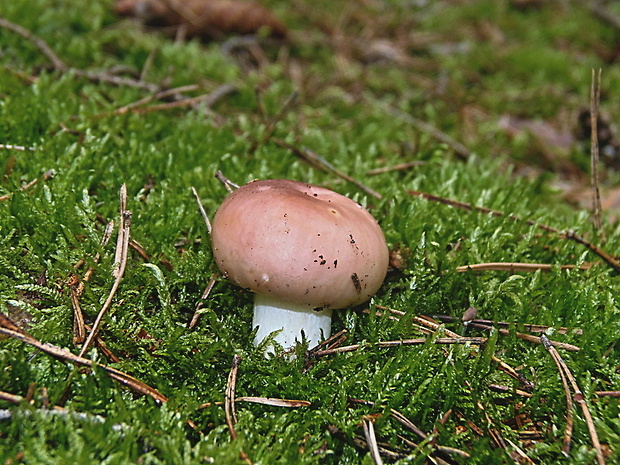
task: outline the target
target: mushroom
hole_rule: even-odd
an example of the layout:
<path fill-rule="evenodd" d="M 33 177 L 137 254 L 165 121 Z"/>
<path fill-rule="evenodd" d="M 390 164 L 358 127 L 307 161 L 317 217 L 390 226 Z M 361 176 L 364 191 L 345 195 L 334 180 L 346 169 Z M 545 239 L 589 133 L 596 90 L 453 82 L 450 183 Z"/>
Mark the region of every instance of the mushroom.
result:
<path fill-rule="evenodd" d="M 382 230 L 370 213 L 353 200 L 327 189 L 313 185 L 289 180 L 276 179 L 251 182 L 232 192 L 219 207 L 212 224 L 212 247 L 217 265 L 225 277 L 240 286 L 255 291 L 253 327 L 259 326 L 253 344 L 258 345 L 274 331 L 280 331 L 273 339 L 284 348 L 290 348 L 304 337 L 311 346 L 330 336 L 332 310 L 360 304 L 371 298 L 381 286 L 388 268 L 389 254 Z"/>

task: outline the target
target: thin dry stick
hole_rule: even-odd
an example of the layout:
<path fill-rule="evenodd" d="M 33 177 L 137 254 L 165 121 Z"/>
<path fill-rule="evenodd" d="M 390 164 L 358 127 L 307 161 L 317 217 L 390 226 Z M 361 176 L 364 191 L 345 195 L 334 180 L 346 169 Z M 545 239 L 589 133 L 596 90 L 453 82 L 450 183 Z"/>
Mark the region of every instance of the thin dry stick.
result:
<path fill-rule="evenodd" d="M 498 368 L 507 374 L 520 382 L 529 389 L 533 389 L 533 383 L 526 378 L 509 365 L 501 360 L 497 356 L 493 355 L 491 359 L 494 362 L 498 364 Z M 414 316 L 411 321 L 419 325 L 427 327 L 435 331 L 439 330 L 442 326 L 440 324 L 428 316 L 423 315 L 421 316 Z M 398 316 L 405 316 L 405 312 L 400 311 L 382 306 L 377 306 L 378 309 L 384 310 Z M 447 329 L 443 328 L 445 335 L 456 339 L 464 337 Z"/>
<path fill-rule="evenodd" d="M 67 71 L 68 67 L 55 53 L 44 40 L 40 38 L 25 28 L 9 21 L 3 18 L 0 18 L 0 27 L 2 27 L 12 31 L 30 41 L 51 61 L 55 69 L 62 71 Z"/>
<path fill-rule="evenodd" d="M 518 338 L 530 342 L 538 344 L 542 343 L 541 337 L 530 335 L 516 331 L 515 330 L 514 335 Z M 574 345 L 566 343 L 555 341 L 548 340 L 552 345 L 557 348 L 561 348 L 565 350 L 576 352 L 580 350 L 580 348 Z M 479 329 L 490 330 L 494 327 L 487 325 L 478 323 L 470 322 L 469 325 Z M 511 334 L 509 330 L 502 328 L 497 328 L 497 330 L 501 335 L 507 336 Z"/>
<path fill-rule="evenodd" d="M 236 381 L 239 365 L 242 358 L 235 354 L 232 361 L 231 368 L 228 378 L 225 393 L 225 407 L 226 421 L 230 435 L 233 440 L 237 438 L 237 435 L 234 426 L 237 422 L 237 419 L 235 405 L 235 399 Z"/>
<path fill-rule="evenodd" d="M 330 349 L 320 350 L 315 352 L 310 356 L 318 357 L 355 351 L 364 348 L 378 347 L 379 348 L 387 348 L 414 345 L 421 345 L 426 343 L 430 340 L 427 338 L 417 338 L 415 339 L 408 339 L 388 341 L 383 341 L 374 343 L 356 344 Z M 460 337 L 451 337 L 435 338 L 432 342 L 436 344 L 466 344 L 483 345 L 487 340 L 487 338 L 479 337 Z"/>
<path fill-rule="evenodd" d="M 238 190 L 239 186 L 231 181 L 219 170 L 218 170 L 215 175 L 216 178 L 222 183 L 229 193 L 233 192 L 233 188 Z"/>
<path fill-rule="evenodd" d="M 373 421 L 369 418 L 364 418 L 362 422 L 363 429 L 364 433 L 369 449 L 370 455 L 375 465 L 383 465 L 378 446 L 374 429 Z"/>
<path fill-rule="evenodd" d="M 550 347 L 548 348 L 547 338 L 543 335 L 543 344 L 550 354 L 558 369 L 564 389 L 566 401 L 566 423 L 563 441 L 562 453 L 568 457 L 571 445 L 573 426 L 573 413 L 574 415 L 573 406 L 573 401 L 565 371 L 562 367 L 558 352 Z"/>
<path fill-rule="evenodd" d="M 599 164 L 598 124 L 600 96 L 601 78 L 601 69 L 599 69 L 597 79 L 595 83 L 595 72 L 592 68 L 591 77 L 590 106 L 591 138 L 591 181 L 593 192 L 593 222 L 596 229 L 604 240 L 601 200 L 600 193 Z"/>
<path fill-rule="evenodd" d="M 262 136 L 260 140 L 255 140 L 251 146 L 248 151 L 250 154 L 254 153 L 259 146 L 263 145 L 268 142 L 273 135 L 277 126 L 278 122 L 280 122 L 287 112 L 297 99 L 299 95 L 299 92 L 295 91 L 290 94 L 276 115 L 272 118 L 266 126 Z"/>
<path fill-rule="evenodd" d="M 90 368 L 98 368 L 103 370 L 113 379 L 126 386 L 133 391 L 144 395 L 148 395 L 159 402 L 168 402 L 167 397 L 160 393 L 155 389 L 129 375 L 109 366 L 95 363 L 91 360 L 76 355 L 67 350 L 48 343 L 42 343 L 19 328 L 8 318 L 4 315 L 0 313 L 0 333 L 28 344 L 58 359 Z"/>
<path fill-rule="evenodd" d="M 91 265 L 86 272 L 83 279 L 81 280 L 74 275 L 79 282 L 75 285 L 70 284 L 70 296 L 74 313 L 74 335 L 73 340 L 74 344 L 81 344 L 85 341 L 86 335 L 86 331 L 84 319 L 80 303 L 80 299 L 85 287 L 85 282 L 89 281 L 94 271 L 94 269 Z M 114 221 L 110 221 L 107 225 L 101 240 L 101 248 L 103 249 L 108 243 L 112 233 L 114 225 Z M 98 251 L 93 260 L 94 264 L 100 260 L 101 253 Z"/>
<path fill-rule="evenodd" d="M 396 420 L 399 423 L 411 431 L 424 440 L 428 440 L 429 436 L 419 428 L 408 418 L 400 412 L 394 409 L 390 408 L 390 416 Z M 433 443 L 432 445 L 436 448 L 438 452 L 445 453 L 452 455 L 457 455 L 468 458 L 471 456 L 462 450 L 443 446 Z M 371 406 L 376 406 L 374 402 L 361 399 L 353 398 L 348 397 L 349 403 Z M 386 406 L 380 405 L 383 409 Z M 417 447 L 416 443 L 413 447 Z"/>
<path fill-rule="evenodd" d="M 557 265 L 547 264 L 521 263 L 490 262 L 488 263 L 482 263 L 459 266 L 456 269 L 457 272 L 478 271 L 487 271 L 491 270 L 496 271 L 508 271 L 512 273 L 517 272 L 537 272 L 535 271 L 549 272 L 558 267 Z M 585 263 L 579 266 L 573 265 L 560 265 L 559 269 L 572 269 L 587 270 L 592 267 L 592 263 Z"/>
<path fill-rule="evenodd" d="M 272 398 L 244 396 L 235 398 L 235 402 L 249 402 L 264 405 L 288 408 L 293 408 L 306 407 L 311 405 L 311 402 L 302 400 L 296 400 Z M 224 405 L 224 402 L 211 402 L 202 404 L 196 409 L 204 409 L 214 405 Z"/>
<path fill-rule="evenodd" d="M 137 107 L 139 107 L 155 100 L 159 100 L 167 98 L 171 96 L 179 95 L 185 92 L 194 91 L 200 87 L 196 84 L 192 84 L 175 88 L 167 89 L 161 91 L 145 97 L 139 100 L 118 108 L 112 112 L 96 115 L 96 117 L 105 117 L 125 114 Z"/>
<path fill-rule="evenodd" d="M 131 212 L 126 209 L 126 186 L 123 184 L 120 191 L 120 202 L 121 206 L 119 232 L 116 255 L 116 265 L 114 271 L 115 280 L 108 296 L 95 321 L 87 339 L 82 347 L 78 356 L 83 356 L 92 343 L 98 332 L 103 318 L 109 309 L 118 288 L 123 277 L 126 266 L 130 232 Z"/>
<path fill-rule="evenodd" d="M 218 275 L 216 274 L 210 279 L 201 296 L 200 301 L 196 305 L 194 313 L 190 322 L 188 325 L 188 329 L 193 329 L 197 324 L 200 317 L 200 311 L 204 306 L 204 300 L 207 299 L 213 288 L 217 280 Z"/>
<path fill-rule="evenodd" d="M 128 110 L 135 114 L 142 114 L 188 106 L 193 106 L 200 104 L 207 108 L 211 107 L 218 101 L 225 96 L 236 91 L 236 87 L 230 84 L 223 84 L 210 93 L 166 103 L 159 104 L 146 107 L 139 107 Z"/>
<path fill-rule="evenodd" d="M 322 347 L 334 348 L 330 346 L 332 346 L 335 344 L 340 345 L 341 342 L 345 340 L 348 334 L 348 330 L 344 329 L 331 336 L 327 339 L 323 341 L 318 343 L 315 347 L 308 349 L 307 356 L 311 356 Z"/>
<path fill-rule="evenodd" d="M 585 400 L 585 398 L 568 366 L 559 353 L 556 348 L 552 346 L 545 334 L 541 338 L 542 343 L 545 348 L 551 355 L 559 369 L 564 373 L 573 390 L 573 400 L 580 405 L 588 429 L 591 437 L 592 443 L 596 453 L 597 459 L 599 465 L 605 465 L 605 459 L 594 423 L 588 406 Z"/>
<path fill-rule="evenodd" d="M 239 366 L 242 358 L 235 354 L 232 361 L 231 368 L 228 378 L 225 391 L 225 398 L 224 407 L 227 426 L 232 440 L 237 440 L 237 435 L 234 426 L 237 422 L 235 402 L 235 397 L 236 383 Z M 252 465 L 252 462 L 243 450 L 239 453 L 241 457 L 248 465 Z"/>
<path fill-rule="evenodd" d="M 152 92 L 156 92 L 161 90 L 160 86 L 129 78 L 121 77 L 106 73 L 99 73 L 78 69 L 70 68 L 62 61 L 45 41 L 28 30 L 3 18 L 0 18 L 0 27 L 10 30 L 30 41 L 50 60 L 54 69 L 64 72 L 70 71 L 73 75 L 86 78 L 94 82 L 108 83 L 119 86 L 127 86 L 146 90 Z"/>
<path fill-rule="evenodd" d="M 18 189 L 20 192 L 24 192 L 31 188 L 37 184 L 40 178 L 35 178 Z M 44 173 L 41 177 L 43 181 L 47 181 L 55 175 L 55 170 L 51 169 Z M 0 196 L 0 201 L 8 200 L 13 194 L 11 193 Z"/>
<path fill-rule="evenodd" d="M 12 150 L 21 151 L 34 151 L 37 149 L 34 147 L 27 147 L 18 145 L 4 144 L 0 144 L 0 149 Z"/>
<path fill-rule="evenodd" d="M 143 82 L 145 82 L 147 76 L 151 69 L 156 55 L 159 49 L 153 48 L 149 53 L 145 61 L 141 71 L 140 73 L 139 80 Z"/>
<path fill-rule="evenodd" d="M 211 223 L 205 210 L 202 204 L 199 196 L 195 188 L 191 187 L 193 193 L 196 199 L 198 206 L 199 209 L 207 228 L 209 235 L 211 235 L 212 227 L 211 228 Z"/>
<path fill-rule="evenodd" d="M 288 149 L 300 158 L 308 163 L 312 166 L 322 170 L 327 171 L 353 184 L 361 190 L 369 195 L 378 199 L 382 199 L 382 195 L 358 181 L 354 178 L 336 168 L 329 162 L 319 155 L 307 148 L 298 148 L 280 139 L 272 138 L 272 141 L 284 148 Z"/>
<path fill-rule="evenodd" d="M 544 325 L 528 324 L 523 324 L 524 329 L 531 332 L 542 333 L 546 332 L 551 328 L 559 334 L 565 334 L 570 331 L 577 335 L 583 334 L 583 330 L 578 328 L 556 327 Z M 474 319 L 469 321 L 472 323 L 476 323 L 491 326 L 514 326 L 514 323 L 512 323 L 501 321 L 496 321 L 484 319 Z M 449 322 L 460 321 L 460 319 L 456 317 L 448 315 L 432 315 L 432 317 L 444 322 Z"/>
<path fill-rule="evenodd" d="M 410 162 L 398 164 L 395 165 L 382 167 L 367 171 L 367 176 L 372 176 L 386 173 L 394 171 L 400 171 L 407 170 L 411 168 L 425 164 L 427 162 L 421 161 L 417 161 L 413 162 Z"/>
<path fill-rule="evenodd" d="M 496 217 L 505 217 L 512 221 L 518 221 L 538 228 L 547 232 L 557 234 L 564 238 L 572 240 L 583 245 L 602 259 L 618 273 L 620 273 L 620 262 L 603 250 L 595 245 L 591 243 L 571 230 L 563 232 L 556 228 L 527 219 L 522 219 L 514 215 L 504 213 L 504 212 L 483 207 L 476 206 L 466 203 L 433 195 L 433 194 L 409 190 L 407 193 L 414 196 L 422 197 L 428 200 L 443 203 L 443 204 L 469 211 L 474 211 L 489 214 Z"/>
<path fill-rule="evenodd" d="M 384 108 L 393 115 L 397 116 L 421 131 L 427 133 L 437 140 L 446 144 L 454 151 L 458 158 L 464 161 L 471 157 L 471 151 L 466 146 L 452 138 L 452 137 L 430 124 L 388 104 L 383 104 Z"/>

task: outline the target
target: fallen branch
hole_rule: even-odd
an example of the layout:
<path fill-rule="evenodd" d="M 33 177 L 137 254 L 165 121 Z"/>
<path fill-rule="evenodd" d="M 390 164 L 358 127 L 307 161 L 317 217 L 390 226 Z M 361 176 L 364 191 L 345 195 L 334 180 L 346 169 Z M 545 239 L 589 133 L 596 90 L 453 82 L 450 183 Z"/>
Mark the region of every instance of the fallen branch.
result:
<path fill-rule="evenodd" d="M 202 204 L 199 196 L 195 188 L 191 187 L 193 193 L 197 202 L 199 210 L 202 216 L 206 226 L 209 235 L 211 235 L 212 228 L 211 223 L 205 210 Z"/>
<path fill-rule="evenodd" d="M 0 149 L 10 150 L 21 151 L 34 151 L 37 149 L 34 147 L 29 147 L 17 145 L 7 144 L 0 144 Z"/>

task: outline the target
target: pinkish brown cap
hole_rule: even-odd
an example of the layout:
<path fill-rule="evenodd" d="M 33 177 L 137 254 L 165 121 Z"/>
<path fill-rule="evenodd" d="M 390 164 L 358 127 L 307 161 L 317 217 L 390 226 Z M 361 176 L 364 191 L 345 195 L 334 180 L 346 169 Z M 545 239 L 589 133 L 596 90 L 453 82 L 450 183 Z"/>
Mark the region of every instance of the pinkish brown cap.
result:
<path fill-rule="evenodd" d="M 291 180 L 264 180 L 252 182 L 232 192 L 224 201 L 218 210 L 213 221 L 212 234 L 213 253 L 218 267 L 227 278 L 243 288 L 316 309 L 336 309 L 363 303 L 375 294 L 381 285 L 387 272 L 389 256 L 383 232 L 374 218 L 360 205 L 348 198 L 324 188 Z"/>

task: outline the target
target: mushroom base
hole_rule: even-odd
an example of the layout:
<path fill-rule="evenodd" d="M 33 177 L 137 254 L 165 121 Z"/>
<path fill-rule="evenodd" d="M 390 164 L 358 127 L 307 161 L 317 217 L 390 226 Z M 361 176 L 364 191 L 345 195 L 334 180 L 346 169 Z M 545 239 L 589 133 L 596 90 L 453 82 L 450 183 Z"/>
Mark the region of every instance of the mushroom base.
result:
<path fill-rule="evenodd" d="M 294 347 L 297 341 L 302 342 L 302 332 L 311 348 L 331 335 L 331 324 L 332 310 L 315 311 L 310 307 L 276 299 L 262 294 L 255 294 L 254 305 L 253 328 L 259 327 L 254 340 L 254 345 L 258 346 L 265 338 L 275 331 L 281 330 L 273 339 L 285 349 Z"/>

